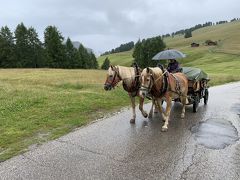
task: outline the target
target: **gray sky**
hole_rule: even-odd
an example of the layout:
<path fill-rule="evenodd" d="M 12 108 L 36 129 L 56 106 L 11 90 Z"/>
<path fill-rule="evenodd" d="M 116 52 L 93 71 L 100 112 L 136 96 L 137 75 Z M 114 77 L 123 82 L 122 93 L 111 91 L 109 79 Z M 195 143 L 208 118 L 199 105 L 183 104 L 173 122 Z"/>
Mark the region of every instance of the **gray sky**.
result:
<path fill-rule="evenodd" d="M 222 20 L 229 20 L 235 17 L 240 17 L 240 4 L 239 0 L 121 0 L 117 1 L 113 0 L 0 0 L 0 27 L 7 25 L 13 32 L 19 23 L 23 22 L 28 27 L 33 26 L 37 31 L 42 41 L 44 29 L 49 25 L 55 25 L 65 38 L 70 37 L 72 41 L 78 41 L 82 43 L 87 47 L 91 48 L 98 54 L 116 47 L 123 43 L 149 37 L 173 32 L 181 29 L 188 28 L 197 24 L 202 24 L 208 21 L 216 22 Z"/>

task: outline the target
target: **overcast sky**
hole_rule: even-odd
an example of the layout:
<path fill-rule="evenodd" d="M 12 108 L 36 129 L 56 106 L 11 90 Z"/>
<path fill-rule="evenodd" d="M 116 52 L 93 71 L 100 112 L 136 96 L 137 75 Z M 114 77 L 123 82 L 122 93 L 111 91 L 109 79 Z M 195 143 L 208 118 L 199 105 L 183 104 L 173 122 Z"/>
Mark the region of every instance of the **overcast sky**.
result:
<path fill-rule="evenodd" d="M 19 23 L 23 22 L 28 27 L 33 26 L 37 31 L 42 41 L 45 28 L 49 25 L 55 25 L 65 38 L 70 37 L 72 41 L 79 41 L 85 46 L 91 48 L 98 54 L 116 47 L 123 43 L 131 41 L 137 41 L 137 39 L 155 36 L 173 32 L 181 29 L 188 28 L 197 24 L 202 24 L 208 21 L 216 22 L 222 20 L 229 20 L 236 17 L 240 17 L 240 0 L 118 0 L 120 1 L 112 0 L 0 0 L 0 27 L 7 25 L 13 32 Z"/>

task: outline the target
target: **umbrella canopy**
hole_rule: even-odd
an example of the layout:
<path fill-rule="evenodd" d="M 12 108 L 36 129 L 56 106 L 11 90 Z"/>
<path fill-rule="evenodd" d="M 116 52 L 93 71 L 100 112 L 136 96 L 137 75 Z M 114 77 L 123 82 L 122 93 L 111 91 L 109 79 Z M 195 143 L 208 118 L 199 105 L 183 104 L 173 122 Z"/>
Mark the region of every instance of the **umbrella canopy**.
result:
<path fill-rule="evenodd" d="M 186 55 L 181 52 L 177 50 L 171 49 L 172 50 L 168 50 L 162 51 L 155 55 L 152 59 L 152 60 L 156 60 L 169 59 L 177 59 L 186 57 Z"/>

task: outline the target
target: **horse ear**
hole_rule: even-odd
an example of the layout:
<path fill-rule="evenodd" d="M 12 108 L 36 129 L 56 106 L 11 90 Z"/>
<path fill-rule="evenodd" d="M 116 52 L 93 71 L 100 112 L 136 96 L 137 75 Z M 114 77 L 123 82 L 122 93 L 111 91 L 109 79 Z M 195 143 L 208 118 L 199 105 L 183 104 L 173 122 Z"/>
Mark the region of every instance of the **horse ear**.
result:
<path fill-rule="evenodd" d="M 151 72 L 150 71 L 149 67 L 147 67 L 147 73 Z"/>
<path fill-rule="evenodd" d="M 111 69 L 113 70 L 114 69 L 112 65 L 110 65 Z"/>

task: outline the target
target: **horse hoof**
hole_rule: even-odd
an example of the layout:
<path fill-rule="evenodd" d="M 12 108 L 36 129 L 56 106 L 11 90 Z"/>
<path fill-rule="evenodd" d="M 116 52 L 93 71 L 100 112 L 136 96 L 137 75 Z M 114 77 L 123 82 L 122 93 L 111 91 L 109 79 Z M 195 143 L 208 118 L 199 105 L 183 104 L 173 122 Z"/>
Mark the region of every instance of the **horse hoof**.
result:
<path fill-rule="evenodd" d="M 131 119 L 130 122 L 131 124 L 135 124 L 135 119 Z"/>
<path fill-rule="evenodd" d="M 183 115 L 182 113 L 181 118 L 184 119 L 185 117 L 184 113 Z"/>
<path fill-rule="evenodd" d="M 149 113 L 148 118 L 152 118 L 152 114 L 150 114 Z"/>
<path fill-rule="evenodd" d="M 148 114 L 144 114 L 144 117 L 147 118 L 148 116 Z"/>
<path fill-rule="evenodd" d="M 167 127 L 162 127 L 162 132 L 165 132 L 169 129 Z"/>

